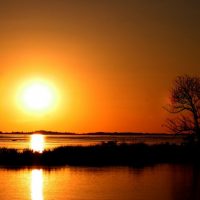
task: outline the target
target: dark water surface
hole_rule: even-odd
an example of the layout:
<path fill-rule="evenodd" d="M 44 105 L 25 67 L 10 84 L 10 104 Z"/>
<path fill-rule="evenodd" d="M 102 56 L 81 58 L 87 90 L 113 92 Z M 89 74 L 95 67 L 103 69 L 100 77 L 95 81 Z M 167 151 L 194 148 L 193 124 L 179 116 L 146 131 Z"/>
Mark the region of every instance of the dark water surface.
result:
<path fill-rule="evenodd" d="M 200 200 L 200 170 L 191 166 L 166 164 L 151 167 L 147 167 L 143 169 L 137 169 L 122 167 L 97 168 L 69 167 L 54 169 L 28 169 L 10 170 L 2 168 L 0 170 L 0 199 L 3 200 L 79 200 Z"/>

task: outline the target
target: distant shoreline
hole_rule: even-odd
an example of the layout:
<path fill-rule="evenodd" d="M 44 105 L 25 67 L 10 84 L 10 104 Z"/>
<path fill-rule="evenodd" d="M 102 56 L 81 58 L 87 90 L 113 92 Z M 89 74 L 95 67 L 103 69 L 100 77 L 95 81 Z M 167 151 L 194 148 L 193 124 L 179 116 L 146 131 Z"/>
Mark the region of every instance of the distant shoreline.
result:
<path fill-rule="evenodd" d="M 179 134 L 169 133 L 152 133 L 136 132 L 97 132 L 81 133 L 65 132 L 58 132 L 50 131 L 46 131 L 40 130 L 42 131 L 25 132 L 0 132 L 0 136 L 2 134 L 21 134 L 25 135 L 36 134 L 53 135 L 112 135 L 110 136 L 117 135 L 137 135 L 135 136 L 140 135 L 155 135 L 157 136 L 162 135 L 160 136 L 166 135 L 170 135 L 174 136 Z M 185 134 L 181 136 L 186 136 L 190 134 Z"/>

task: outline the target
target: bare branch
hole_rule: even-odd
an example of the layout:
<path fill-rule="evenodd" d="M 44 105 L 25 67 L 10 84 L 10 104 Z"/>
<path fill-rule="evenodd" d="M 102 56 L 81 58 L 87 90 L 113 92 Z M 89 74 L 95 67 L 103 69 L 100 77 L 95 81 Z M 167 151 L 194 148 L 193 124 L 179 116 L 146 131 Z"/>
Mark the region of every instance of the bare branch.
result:
<path fill-rule="evenodd" d="M 196 133 L 199 137 L 200 140 L 200 77 L 196 76 L 191 76 L 185 75 L 183 76 L 178 76 L 175 80 L 172 88 L 170 92 L 171 94 L 170 98 L 171 102 L 167 107 L 164 107 L 164 109 L 173 114 L 178 114 L 178 116 L 174 119 L 167 119 L 166 125 L 165 125 L 169 130 L 174 132 L 177 133 L 187 133 L 185 132 Z"/>

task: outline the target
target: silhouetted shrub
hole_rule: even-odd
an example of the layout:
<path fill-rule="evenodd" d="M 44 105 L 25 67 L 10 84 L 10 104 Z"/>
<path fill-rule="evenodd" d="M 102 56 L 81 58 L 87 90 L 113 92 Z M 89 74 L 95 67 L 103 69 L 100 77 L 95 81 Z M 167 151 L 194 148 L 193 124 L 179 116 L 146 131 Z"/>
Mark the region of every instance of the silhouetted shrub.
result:
<path fill-rule="evenodd" d="M 112 141 L 112 142 L 103 143 L 98 145 L 90 146 L 71 146 L 59 147 L 52 150 L 46 150 L 42 153 L 38 153 L 27 149 L 19 153 L 16 149 L 12 149 L 0 148 L 0 165 L 21 166 L 31 166 L 35 165 L 50 166 L 76 165 L 81 166 L 81 165 L 88 166 L 110 166 L 114 165 L 123 166 L 136 166 L 134 167 L 142 166 L 151 165 L 159 163 L 199 163 L 200 159 L 199 158 L 200 149 L 199 145 L 183 144 L 182 145 L 168 144 L 149 145 L 143 144 L 118 144 Z"/>

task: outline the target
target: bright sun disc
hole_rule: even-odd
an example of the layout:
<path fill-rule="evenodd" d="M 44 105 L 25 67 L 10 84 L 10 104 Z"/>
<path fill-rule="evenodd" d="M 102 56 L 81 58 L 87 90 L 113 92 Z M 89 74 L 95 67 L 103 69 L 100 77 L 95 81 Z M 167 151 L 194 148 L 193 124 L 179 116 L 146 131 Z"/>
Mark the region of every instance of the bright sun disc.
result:
<path fill-rule="evenodd" d="M 38 111 L 45 110 L 52 106 L 54 102 L 55 94 L 54 96 L 53 90 L 50 86 L 44 83 L 37 82 L 26 86 L 23 91 L 22 94 L 22 98 L 23 104 L 27 109 L 32 110 Z"/>

